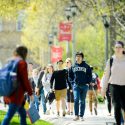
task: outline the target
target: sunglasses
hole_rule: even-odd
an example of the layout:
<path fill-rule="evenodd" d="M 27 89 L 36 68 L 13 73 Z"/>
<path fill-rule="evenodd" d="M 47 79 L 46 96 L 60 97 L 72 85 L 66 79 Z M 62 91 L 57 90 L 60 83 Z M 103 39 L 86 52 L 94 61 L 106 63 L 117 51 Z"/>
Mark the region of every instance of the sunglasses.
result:
<path fill-rule="evenodd" d="M 71 62 L 66 62 L 67 64 Z"/>

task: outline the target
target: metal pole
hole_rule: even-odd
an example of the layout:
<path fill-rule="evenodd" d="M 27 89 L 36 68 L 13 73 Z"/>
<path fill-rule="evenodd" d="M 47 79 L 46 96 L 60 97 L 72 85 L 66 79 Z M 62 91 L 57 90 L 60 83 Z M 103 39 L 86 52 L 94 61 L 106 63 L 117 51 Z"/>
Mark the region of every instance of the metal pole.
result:
<path fill-rule="evenodd" d="M 75 55 L 76 51 L 75 38 L 75 17 L 73 17 L 73 23 L 72 21 L 73 25 L 72 23 L 73 28 L 72 35 L 72 61 L 74 65 L 75 62 Z"/>
<path fill-rule="evenodd" d="M 105 27 L 105 64 L 107 62 L 108 58 L 108 29 L 109 28 Z"/>
<path fill-rule="evenodd" d="M 69 41 L 66 41 L 66 56 L 68 59 L 69 55 Z"/>
<path fill-rule="evenodd" d="M 49 62 L 47 63 L 51 63 L 51 44 L 49 47 Z"/>

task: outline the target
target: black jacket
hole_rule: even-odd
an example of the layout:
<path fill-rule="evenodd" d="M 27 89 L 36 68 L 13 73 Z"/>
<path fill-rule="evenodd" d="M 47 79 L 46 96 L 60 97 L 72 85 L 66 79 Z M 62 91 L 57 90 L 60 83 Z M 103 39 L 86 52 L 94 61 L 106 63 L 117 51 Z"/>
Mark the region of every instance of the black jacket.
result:
<path fill-rule="evenodd" d="M 41 71 L 39 76 L 38 81 L 36 87 L 40 89 L 39 90 L 43 89 L 42 78 L 44 74 L 44 71 Z"/>

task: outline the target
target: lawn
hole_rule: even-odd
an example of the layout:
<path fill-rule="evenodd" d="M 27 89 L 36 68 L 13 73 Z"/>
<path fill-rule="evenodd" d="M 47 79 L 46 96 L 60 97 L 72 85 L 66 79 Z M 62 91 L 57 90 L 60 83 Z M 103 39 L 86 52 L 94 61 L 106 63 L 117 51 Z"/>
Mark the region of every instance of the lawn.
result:
<path fill-rule="evenodd" d="M 12 120 L 10 125 L 19 125 L 19 123 L 20 119 L 19 119 L 18 115 L 15 115 Z M 52 124 L 42 120 L 40 120 L 38 121 L 33 125 L 52 125 Z M 1 111 L 0 112 L 0 124 L 3 119 L 5 115 L 5 112 Z M 27 125 L 31 125 L 29 118 L 27 118 Z"/>

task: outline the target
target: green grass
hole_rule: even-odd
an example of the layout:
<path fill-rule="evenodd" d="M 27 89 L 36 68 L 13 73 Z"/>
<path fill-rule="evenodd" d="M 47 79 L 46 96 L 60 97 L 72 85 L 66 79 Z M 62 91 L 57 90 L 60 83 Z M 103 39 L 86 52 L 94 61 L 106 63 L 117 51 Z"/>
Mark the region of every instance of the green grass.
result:
<path fill-rule="evenodd" d="M 20 124 L 20 120 L 18 116 L 19 115 L 15 115 L 11 121 L 10 125 L 19 125 Z M 52 124 L 42 120 L 39 120 L 32 125 L 52 125 Z M 0 124 L 2 120 L 3 120 L 6 113 L 2 111 L 0 111 Z M 31 123 L 28 117 L 27 118 L 27 125 L 31 125 Z"/>

